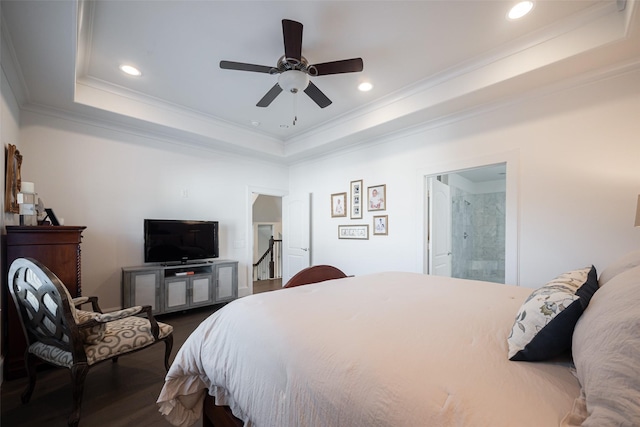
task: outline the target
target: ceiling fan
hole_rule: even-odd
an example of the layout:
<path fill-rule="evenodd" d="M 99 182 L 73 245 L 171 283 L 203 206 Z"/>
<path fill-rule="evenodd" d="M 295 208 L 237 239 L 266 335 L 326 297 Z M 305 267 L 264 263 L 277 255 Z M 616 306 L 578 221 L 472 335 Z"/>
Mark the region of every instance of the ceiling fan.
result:
<path fill-rule="evenodd" d="M 309 76 L 313 77 L 333 74 L 359 72 L 363 71 L 363 62 L 361 58 L 357 58 L 314 64 L 310 65 L 301 53 L 303 24 L 292 20 L 282 19 L 284 47 L 285 53 L 277 62 L 275 67 L 228 61 L 220 61 L 220 67 L 224 69 L 266 73 L 273 75 L 279 74 L 278 81 L 264 96 L 256 105 L 260 107 L 267 107 L 284 90 L 295 94 L 303 90 L 319 107 L 324 108 L 333 103 L 314 83 L 309 80 Z"/>

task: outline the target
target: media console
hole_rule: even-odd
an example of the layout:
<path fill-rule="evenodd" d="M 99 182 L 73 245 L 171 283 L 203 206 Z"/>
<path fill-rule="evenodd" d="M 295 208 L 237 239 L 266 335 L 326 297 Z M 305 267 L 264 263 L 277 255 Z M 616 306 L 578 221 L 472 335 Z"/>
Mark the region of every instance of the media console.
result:
<path fill-rule="evenodd" d="M 167 265 L 151 265 L 128 267 L 122 268 L 122 300 L 123 308 L 139 305 L 151 305 L 154 314 L 161 314 L 232 301 L 238 297 L 238 262 L 231 260 L 216 260 L 198 263 Z"/>

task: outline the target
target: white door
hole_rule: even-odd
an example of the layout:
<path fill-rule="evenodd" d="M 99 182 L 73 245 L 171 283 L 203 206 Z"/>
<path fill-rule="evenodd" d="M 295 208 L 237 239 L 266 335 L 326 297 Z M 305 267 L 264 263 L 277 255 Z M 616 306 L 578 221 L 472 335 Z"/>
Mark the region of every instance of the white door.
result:
<path fill-rule="evenodd" d="M 282 253 L 283 261 L 282 284 L 286 284 L 293 275 L 310 265 L 310 252 L 309 248 L 310 238 L 310 194 L 285 196 L 282 201 L 283 232 Z"/>
<path fill-rule="evenodd" d="M 429 184 L 429 274 L 450 277 L 452 272 L 451 241 L 451 206 L 450 187 L 437 180 L 435 177 L 429 177 Z"/>

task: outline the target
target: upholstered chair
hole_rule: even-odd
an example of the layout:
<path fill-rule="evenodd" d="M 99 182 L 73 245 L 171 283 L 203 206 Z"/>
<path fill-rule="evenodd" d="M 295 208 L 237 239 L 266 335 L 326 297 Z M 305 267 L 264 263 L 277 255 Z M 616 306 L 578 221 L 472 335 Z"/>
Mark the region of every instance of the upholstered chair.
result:
<path fill-rule="evenodd" d="M 169 367 L 169 358 L 173 343 L 173 326 L 158 322 L 153 318 L 151 306 L 139 306 L 102 314 L 96 297 L 83 297 L 72 299 L 63 283 L 45 266 L 31 258 L 18 258 L 11 264 L 8 277 L 8 284 L 19 315 L 27 342 L 25 361 L 28 374 L 28 384 L 21 401 L 26 404 L 30 399 L 36 383 L 36 364 L 40 361 L 70 370 L 72 381 L 73 408 L 68 420 L 68 426 L 77 426 L 79 422 L 84 382 L 89 369 L 99 363 L 108 360 L 117 361 L 118 357 L 140 350 L 160 342 L 165 342 L 164 366 L 167 371 Z M 92 311 L 83 311 L 76 307 L 91 303 Z"/>

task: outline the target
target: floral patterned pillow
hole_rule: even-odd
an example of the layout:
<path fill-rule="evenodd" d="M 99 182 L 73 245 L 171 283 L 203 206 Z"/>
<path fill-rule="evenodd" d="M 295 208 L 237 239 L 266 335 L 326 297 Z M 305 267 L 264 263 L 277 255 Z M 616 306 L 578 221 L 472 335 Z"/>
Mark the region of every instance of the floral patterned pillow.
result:
<path fill-rule="evenodd" d="M 574 327 L 598 287 L 596 268 L 592 266 L 564 273 L 532 293 L 523 304 L 517 314 L 508 340 L 509 350 L 509 359 L 516 361 L 536 361 L 547 360 L 560 355 L 571 348 L 571 343 Z"/>

